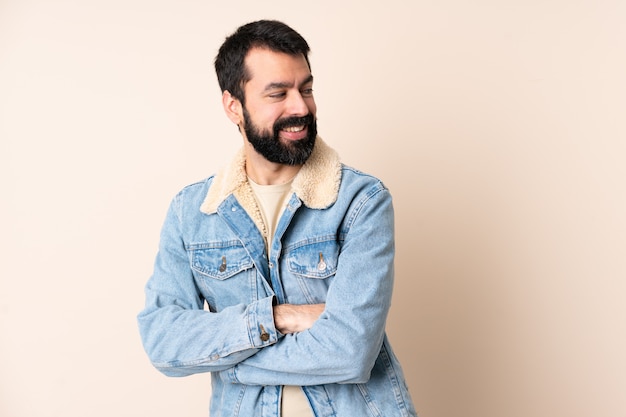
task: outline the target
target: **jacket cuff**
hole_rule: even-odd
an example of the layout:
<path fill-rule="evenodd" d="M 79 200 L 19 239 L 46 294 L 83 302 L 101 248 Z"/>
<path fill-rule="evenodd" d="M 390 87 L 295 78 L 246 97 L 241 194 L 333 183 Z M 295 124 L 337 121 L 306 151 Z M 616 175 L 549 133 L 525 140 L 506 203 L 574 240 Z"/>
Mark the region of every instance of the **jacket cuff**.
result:
<path fill-rule="evenodd" d="M 274 325 L 273 310 L 273 301 L 274 297 L 268 297 L 252 303 L 248 307 L 248 331 L 251 342 L 254 348 L 260 348 L 271 345 L 277 342 L 279 338 L 279 333 Z"/>
<path fill-rule="evenodd" d="M 282 335 L 277 330 L 274 324 L 273 313 L 274 297 L 267 297 L 250 304 L 247 309 L 248 331 L 251 342 L 254 348 L 261 348 L 275 344 Z M 227 379 L 232 383 L 239 383 L 236 374 L 236 370 L 237 366 L 235 366 L 223 371 Z"/>

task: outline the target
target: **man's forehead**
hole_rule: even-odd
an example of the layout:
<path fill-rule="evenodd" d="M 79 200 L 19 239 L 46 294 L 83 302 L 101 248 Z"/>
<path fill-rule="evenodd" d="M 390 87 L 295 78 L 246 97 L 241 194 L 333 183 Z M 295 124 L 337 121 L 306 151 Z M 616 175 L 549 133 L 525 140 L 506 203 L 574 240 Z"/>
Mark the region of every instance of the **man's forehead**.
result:
<path fill-rule="evenodd" d="M 301 78 L 295 82 L 301 83 L 305 78 L 312 82 L 312 77 L 308 63 L 303 54 L 293 55 L 281 52 L 277 52 L 266 48 L 253 48 L 248 53 L 244 61 L 249 78 L 248 82 L 255 81 L 263 84 L 274 83 L 283 83 L 294 82 L 294 77 Z"/>

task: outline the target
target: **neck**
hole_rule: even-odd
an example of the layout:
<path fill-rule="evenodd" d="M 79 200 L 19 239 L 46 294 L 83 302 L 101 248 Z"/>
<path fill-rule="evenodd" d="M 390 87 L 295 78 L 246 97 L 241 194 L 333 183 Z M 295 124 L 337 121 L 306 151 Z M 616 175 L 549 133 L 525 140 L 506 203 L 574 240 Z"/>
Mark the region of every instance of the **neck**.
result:
<path fill-rule="evenodd" d="M 294 166 L 275 163 L 269 161 L 255 151 L 249 143 L 246 147 L 246 174 L 256 183 L 260 185 L 278 185 L 287 183 L 293 179 L 301 169 L 302 165 L 294 165 Z"/>

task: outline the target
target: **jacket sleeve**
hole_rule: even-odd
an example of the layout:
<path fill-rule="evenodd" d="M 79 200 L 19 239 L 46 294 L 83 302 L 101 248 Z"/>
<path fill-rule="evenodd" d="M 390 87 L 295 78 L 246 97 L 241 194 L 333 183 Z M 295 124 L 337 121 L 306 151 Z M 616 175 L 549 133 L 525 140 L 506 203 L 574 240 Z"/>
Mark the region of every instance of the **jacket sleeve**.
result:
<path fill-rule="evenodd" d="M 248 305 L 235 305 L 216 312 L 204 310 L 204 301 L 193 277 L 181 234 L 180 193 L 171 203 L 161 234 L 160 243 L 153 274 L 145 287 L 145 308 L 138 314 L 138 324 L 143 345 L 153 365 L 160 371 L 169 376 L 184 376 L 196 373 L 222 370 L 230 367 L 255 354 L 261 348 L 277 342 L 279 335 L 273 323 L 272 307 L 273 297 L 260 299 Z"/>
<path fill-rule="evenodd" d="M 224 371 L 228 380 L 249 385 L 314 385 L 332 383 L 363 383 L 369 380 L 371 371 L 382 347 L 385 331 L 385 324 L 391 301 L 394 270 L 394 225 L 392 201 L 389 192 L 380 184 L 355 204 L 348 217 L 348 229 L 339 259 L 336 274 L 327 294 L 325 310 L 311 328 L 303 332 L 289 335 L 230 369 Z"/>

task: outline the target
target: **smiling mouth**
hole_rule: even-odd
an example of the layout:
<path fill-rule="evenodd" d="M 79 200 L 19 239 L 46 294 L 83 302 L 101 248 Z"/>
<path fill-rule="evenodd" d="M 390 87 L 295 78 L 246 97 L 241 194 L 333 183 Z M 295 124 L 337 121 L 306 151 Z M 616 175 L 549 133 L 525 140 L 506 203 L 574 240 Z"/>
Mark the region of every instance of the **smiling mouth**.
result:
<path fill-rule="evenodd" d="M 304 130 L 306 126 L 302 125 L 303 126 L 296 126 L 286 127 L 283 129 L 281 130 L 288 132 L 295 133 L 300 132 Z"/>

